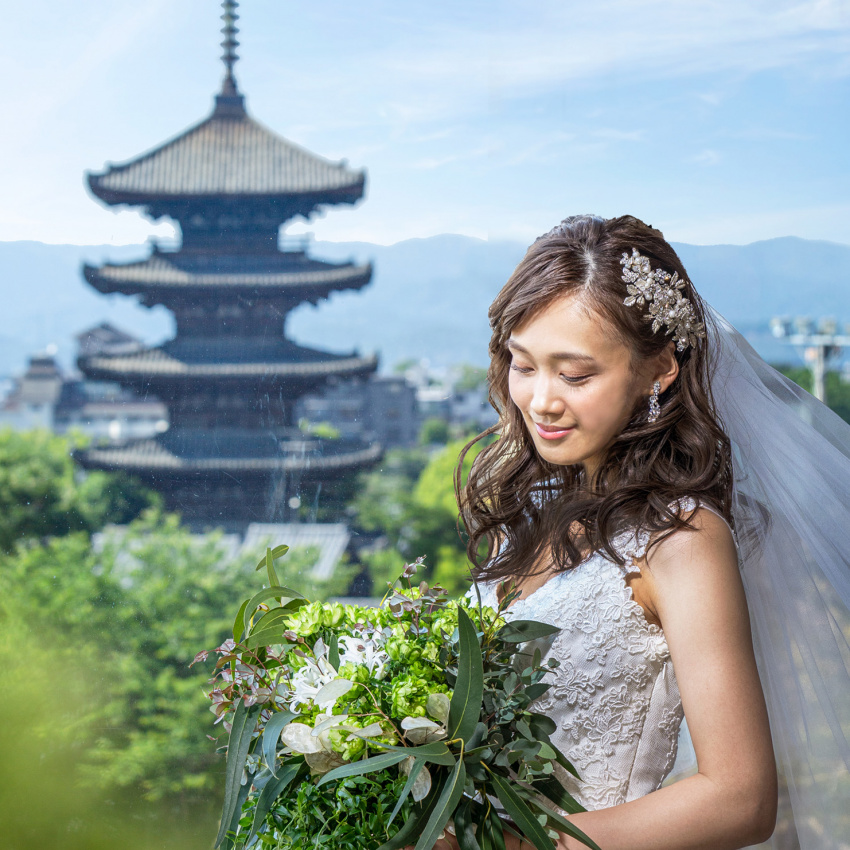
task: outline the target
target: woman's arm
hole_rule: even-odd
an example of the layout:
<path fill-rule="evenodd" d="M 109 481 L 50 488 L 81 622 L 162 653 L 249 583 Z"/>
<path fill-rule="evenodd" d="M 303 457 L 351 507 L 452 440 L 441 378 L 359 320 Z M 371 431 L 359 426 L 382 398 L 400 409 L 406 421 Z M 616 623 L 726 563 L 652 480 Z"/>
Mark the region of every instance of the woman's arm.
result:
<path fill-rule="evenodd" d="M 696 531 L 679 530 L 653 548 L 642 571 L 650 606 L 661 621 L 669 647 L 698 764 L 696 774 L 636 800 L 605 809 L 573 815 L 568 818 L 605 850 L 733 850 L 765 841 L 773 831 L 776 816 L 777 778 L 766 710 L 754 658 L 748 613 L 732 535 L 725 523 L 711 511 L 699 508 L 691 518 Z M 586 846 L 565 836 L 559 840 L 558 850 L 581 850 Z M 438 843 L 435 850 L 456 850 L 458 844 L 452 838 Z M 506 850 L 521 850 L 518 840 L 506 834 Z M 522 843 L 522 850 L 531 850 L 529 843 Z"/>

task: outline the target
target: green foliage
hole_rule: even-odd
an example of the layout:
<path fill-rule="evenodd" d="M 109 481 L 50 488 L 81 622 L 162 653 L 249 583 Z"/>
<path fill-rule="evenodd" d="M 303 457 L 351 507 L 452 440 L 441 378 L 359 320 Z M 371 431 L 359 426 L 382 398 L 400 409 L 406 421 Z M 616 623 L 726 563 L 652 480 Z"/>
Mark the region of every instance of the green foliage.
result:
<path fill-rule="evenodd" d="M 487 368 L 476 366 L 465 363 L 459 365 L 457 368 L 458 377 L 455 383 L 455 389 L 459 392 L 464 392 L 477 389 L 487 384 Z"/>
<path fill-rule="evenodd" d="M 91 712 L 101 686 L 90 670 L 97 655 L 96 648 L 71 644 L 66 637 L 53 630 L 45 618 L 30 624 L 5 612 L 0 625 L 0 655 L 4 660 L 4 683 L 0 709 L 0 749 L 4 766 L 0 774 L 0 804 L 3 850 L 38 850 L 55 847 L 64 850 L 147 850 L 153 846 L 165 850 L 207 850 L 214 809 L 208 802 L 192 810 L 182 809 L 177 818 L 171 807 L 152 805 L 133 796 L 122 796 L 113 788 L 95 790 L 81 786 L 78 765 L 84 757 Z"/>
<path fill-rule="evenodd" d="M 71 453 L 85 444 L 81 438 L 56 436 L 46 431 L 19 432 L 6 428 L 0 431 L 0 550 L 8 552 L 22 539 L 64 535 L 76 531 L 93 532 L 108 523 L 125 523 L 136 517 L 145 508 L 157 503 L 160 498 L 128 476 L 101 472 L 82 473 L 76 469 Z"/>
<path fill-rule="evenodd" d="M 360 492 L 354 502 L 355 522 L 366 530 L 381 530 L 386 535 L 390 554 L 377 552 L 363 556 L 374 582 L 374 593 L 382 595 L 388 582 L 398 575 L 401 559 L 411 560 L 423 556 L 430 567 L 425 576 L 439 583 L 451 593 L 457 593 L 468 586 L 469 568 L 464 542 L 458 529 L 458 511 L 454 491 L 454 470 L 465 441 L 453 441 L 425 462 L 426 455 L 420 449 L 409 451 L 400 450 L 388 454 L 384 467 L 363 477 Z M 463 474 L 468 474 L 472 461 L 482 447 L 479 443 L 468 453 L 464 463 Z"/>
<path fill-rule="evenodd" d="M 383 828 L 405 784 L 405 777 L 396 770 L 351 777 L 332 784 L 319 786 L 311 782 L 301 782 L 294 798 L 280 798 L 280 802 L 266 818 L 269 831 L 261 836 L 259 847 L 280 850 L 312 850 L 317 847 L 332 850 L 358 850 L 374 846 L 377 839 L 389 837 Z M 246 827 L 250 826 L 254 801 L 245 806 L 245 817 L 241 823 Z M 278 840 L 272 838 L 273 829 L 282 837 Z M 409 804 L 402 809 L 402 818 L 406 817 Z"/>
<path fill-rule="evenodd" d="M 235 563 L 222 550 L 218 536 L 192 537 L 173 517 L 150 511 L 123 531 L 108 532 L 98 552 L 85 533 L 73 533 L 41 543 L 31 541 L 0 557 L 0 622 L 11 628 L 20 652 L 27 645 L 29 631 L 49 628 L 62 636 L 57 645 L 83 669 L 97 696 L 72 726 L 81 747 L 79 772 L 90 786 L 106 789 L 129 789 L 149 800 L 203 798 L 220 784 L 216 775 L 224 768 L 206 738 L 209 726 L 205 688 L 208 672 L 189 665 L 200 646 L 217 646 L 228 636 L 233 625 L 230 601 L 255 586 L 253 564 Z M 292 552 L 283 579 L 304 577 L 315 558 L 310 552 Z M 312 586 L 320 599 L 334 588 Z"/>
<path fill-rule="evenodd" d="M 847 422 L 850 423 L 850 383 L 845 382 L 840 372 L 828 371 L 825 376 L 825 389 L 827 405 L 831 409 Z M 808 368 L 783 365 L 773 366 L 783 374 L 808 392 L 813 392 L 813 379 L 812 372 Z"/>
<path fill-rule="evenodd" d="M 424 421 L 420 430 L 419 439 L 420 444 L 425 445 L 445 445 L 450 440 L 450 430 L 448 422 L 444 419 L 439 417 L 430 417 Z"/>

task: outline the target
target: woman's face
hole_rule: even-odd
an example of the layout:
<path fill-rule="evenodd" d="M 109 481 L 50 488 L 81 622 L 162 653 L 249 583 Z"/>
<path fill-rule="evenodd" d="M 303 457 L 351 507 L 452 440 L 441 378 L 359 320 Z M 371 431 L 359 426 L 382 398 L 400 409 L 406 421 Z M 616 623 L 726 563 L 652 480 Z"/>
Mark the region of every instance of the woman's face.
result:
<path fill-rule="evenodd" d="M 638 403 L 648 403 L 653 377 L 646 369 L 632 369 L 630 350 L 619 340 L 607 321 L 588 311 L 577 297 L 570 295 L 557 300 L 514 330 L 507 344 L 512 357 L 509 376 L 509 390 L 512 401 L 521 413 L 537 451 L 544 460 L 557 465 L 583 464 L 589 475 L 593 473 L 610 445 L 628 423 Z"/>

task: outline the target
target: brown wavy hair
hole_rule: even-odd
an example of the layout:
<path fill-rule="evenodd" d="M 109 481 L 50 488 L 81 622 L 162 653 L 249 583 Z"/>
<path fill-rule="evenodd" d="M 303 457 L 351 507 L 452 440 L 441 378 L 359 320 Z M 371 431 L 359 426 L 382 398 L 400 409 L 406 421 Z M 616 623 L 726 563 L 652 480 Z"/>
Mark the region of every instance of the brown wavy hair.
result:
<path fill-rule="evenodd" d="M 732 468 L 730 442 L 715 413 L 710 388 L 712 328 L 702 300 L 691 285 L 681 260 L 659 231 L 629 215 L 607 220 L 596 216 L 574 216 L 534 242 L 490 307 L 489 399 L 499 416 L 498 424 L 476 437 L 463 449 L 454 479 L 461 518 L 468 536 L 467 551 L 478 578 L 489 580 L 535 575 L 548 569 L 569 570 L 600 549 L 617 564 L 625 561 L 612 545 L 613 536 L 627 529 L 649 531 L 654 546 L 677 528 L 692 528 L 678 502 L 689 497 L 718 511 L 731 523 Z M 660 417 L 650 424 L 645 403 L 638 404 L 628 424 L 610 446 L 592 478 L 588 481 L 581 465 L 553 465 L 540 457 L 507 388 L 511 356 L 506 344 L 513 330 L 565 295 L 576 294 L 631 351 L 632 365 L 661 353 L 672 342 L 662 329 L 654 333 L 644 307 L 624 305 L 627 292 L 620 257 L 635 248 L 653 264 L 688 281 L 682 294 L 690 300 L 698 320 L 707 324 L 707 337 L 675 353 L 680 373 L 660 398 Z M 461 474 L 464 455 L 478 442 L 487 440 L 498 437 L 478 453 L 465 484 Z"/>

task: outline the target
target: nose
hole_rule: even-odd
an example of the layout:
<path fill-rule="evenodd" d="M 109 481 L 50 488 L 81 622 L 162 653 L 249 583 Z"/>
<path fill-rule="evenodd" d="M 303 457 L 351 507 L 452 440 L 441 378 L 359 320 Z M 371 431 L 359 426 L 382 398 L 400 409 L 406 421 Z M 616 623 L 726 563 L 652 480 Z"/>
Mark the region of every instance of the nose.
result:
<path fill-rule="evenodd" d="M 546 375 L 540 375 L 535 382 L 533 395 L 530 404 L 530 412 L 536 419 L 559 418 L 565 410 L 565 404 L 556 381 Z"/>

